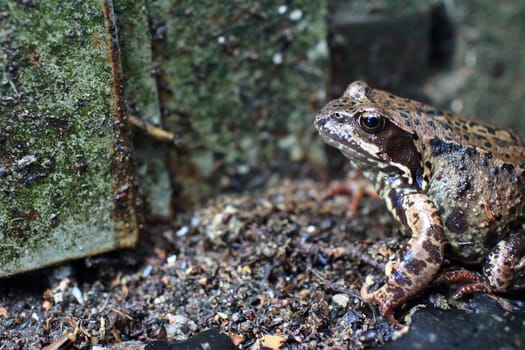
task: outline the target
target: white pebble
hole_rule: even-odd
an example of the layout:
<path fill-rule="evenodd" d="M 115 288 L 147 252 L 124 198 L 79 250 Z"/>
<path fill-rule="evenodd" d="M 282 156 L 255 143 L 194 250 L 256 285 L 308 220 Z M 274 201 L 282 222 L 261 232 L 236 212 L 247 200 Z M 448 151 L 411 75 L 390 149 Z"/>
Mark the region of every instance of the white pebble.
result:
<path fill-rule="evenodd" d="M 176 231 L 176 236 L 178 237 L 182 237 L 186 235 L 189 231 L 189 227 L 188 226 L 184 226 L 180 228 L 180 229 Z"/>
<path fill-rule="evenodd" d="M 332 296 L 332 301 L 337 304 L 343 308 L 346 308 L 349 302 L 349 296 L 345 294 L 339 293 L 341 294 L 336 294 Z"/>

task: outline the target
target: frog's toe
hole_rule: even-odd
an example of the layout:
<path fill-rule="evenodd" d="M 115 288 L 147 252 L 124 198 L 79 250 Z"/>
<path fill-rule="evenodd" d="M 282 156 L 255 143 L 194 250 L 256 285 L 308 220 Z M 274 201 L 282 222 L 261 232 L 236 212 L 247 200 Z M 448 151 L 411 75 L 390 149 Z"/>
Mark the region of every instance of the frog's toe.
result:
<path fill-rule="evenodd" d="M 455 299 L 459 299 L 466 295 L 478 292 L 483 293 L 487 293 L 491 292 L 491 288 L 484 278 L 480 274 L 467 270 L 462 269 L 458 270 L 447 271 L 442 273 L 438 276 L 434 282 L 434 284 L 441 284 L 464 283 L 459 287 L 458 287 L 453 297 Z"/>
<path fill-rule="evenodd" d="M 390 308 L 382 312 L 383 317 L 397 329 L 399 330 L 403 328 L 403 325 L 394 317 L 393 312 L 393 308 Z"/>
<path fill-rule="evenodd" d="M 384 286 L 372 293 L 369 293 L 367 285 L 363 285 L 360 292 L 361 296 L 366 299 L 370 302 L 379 306 L 379 311 L 387 321 L 391 323 L 398 329 L 402 329 L 404 327 L 394 318 L 393 312 L 397 306 L 399 306 L 402 302 L 401 300 L 393 298 L 386 291 L 386 287 Z"/>
<path fill-rule="evenodd" d="M 467 270 L 461 269 L 457 269 L 459 270 L 454 270 L 442 272 L 434 281 L 434 285 L 442 284 L 463 283 L 472 284 L 481 282 L 485 282 L 484 281 L 483 277 L 477 273 Z"/>
<path fill-rule="evenodd" d="M 348 205 L 348 212 L 349 216 L 355 215 L 358 211 L 361 202 L 366 196 L 375 199 L 380 199 L 372 184 L 362 176 L 360 172 L 353 171 L 349 173 L 348 178 L 345 182 L 332 187 L 323 194 L 323 198 L 330 198 L 339 195 L 346 195 L 350 196 L 350 201 Z"/>
<path fill-rule="evenodd" d="M 482 281 L 484 282 L 478 282 L 474 283 L 466 284 L 463 285 L 458 288 L 457 289 L 453 296 L 454 299 L 459 299 L 466 295 L 468 295 L 474 293 L 491 293 L 491 289 L 487 282 Z"/>

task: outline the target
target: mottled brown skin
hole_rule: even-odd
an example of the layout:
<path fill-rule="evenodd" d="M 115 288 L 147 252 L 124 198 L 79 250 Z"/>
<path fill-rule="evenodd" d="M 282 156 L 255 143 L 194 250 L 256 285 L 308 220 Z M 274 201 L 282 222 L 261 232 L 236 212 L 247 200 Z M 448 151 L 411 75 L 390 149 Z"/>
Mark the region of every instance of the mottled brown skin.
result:
<path fill-rule="evenodd" d="M 474 292 L 502 292 L 525 288 L 525 231 L 519 229 L 525 221 L 525 148 L 513 133 L 451 114 L 412 100 L 395 96 L 387 92 L 370 88 L 365 82 L 357 81 L 348 86 L 343 96 L 327 104 L 316 117 L 315 126 L 326 143 L 341 150 L 353 166 L 362 170 L 364 175 L 374 184 L 378 193 L 385 201 L 389 210 L 410 236 L 406 250 L 400 253 L 396 261 L 387 265 L 385 271 L 386 283 L 373 293 L 363 290 L 363 296 L 378 305 L 382 314 L 397 326 L 399 325 L 392 315 L 394 309 L 427 287 L 435 280 L 444 258 L 446 247 L 459 262 L 478 264 L 484 261 L 483 276 L 464 270 L 442 273 L 437 282 L 465 282 L 457 291 L 457 297 Z"/>

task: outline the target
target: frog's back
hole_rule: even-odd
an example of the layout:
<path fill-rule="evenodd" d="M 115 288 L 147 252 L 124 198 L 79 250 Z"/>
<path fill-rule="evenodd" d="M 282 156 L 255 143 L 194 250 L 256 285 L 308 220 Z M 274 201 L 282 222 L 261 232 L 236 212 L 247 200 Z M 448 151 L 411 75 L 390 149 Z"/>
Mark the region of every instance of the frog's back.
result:
<path fill-rule="evenodd" d="M 460 149 L 478 152 L 500 167 L 514 167 L 517 176 L 525 175 L 525 147 L 518 136 L 510 130 L 499 128 L 455 114 L 449 113 L 425 104 L 406 98 L 399 97 L 385 91 L 368 88 L 367 98 L 373 104 L 387 111 L 389 119 L 400 127 L 412 133 L 421 139 L 421 144 L 430 147 L 428 151 L 435 153 L 441 153 Z"/>
<path fill-rule="evenodd" d="M 464 150 L 449 150 L 445 148 L 438 149 L 434 148 L 435 153 L 431 161 L 430 178 L 429 185 L 426 191 L 428 196 L 434 203 L 438 207 L 448 241 L 457 255 L 465 262 L 478 263 L 495 243 L 506 236 L 511 229 L 517 227 L 525 221 L 525 175 L 508 163 L 496 162 L 471 148 Z"/>

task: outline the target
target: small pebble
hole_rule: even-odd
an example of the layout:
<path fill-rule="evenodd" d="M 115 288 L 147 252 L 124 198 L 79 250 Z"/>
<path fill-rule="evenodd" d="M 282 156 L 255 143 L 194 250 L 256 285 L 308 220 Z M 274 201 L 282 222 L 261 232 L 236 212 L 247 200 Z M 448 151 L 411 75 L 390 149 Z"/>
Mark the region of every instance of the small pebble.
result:
<path fill-rule="evenodd" d="M 72 294 L 75 298 L 79 304 L 83 305 L 84 303 L 83 295 L 79 288 L 76 286 L 74 286 L 71 291 Z"/>
<path fill-rule="evenodd" d="M 339 293 L 341 294 L 336 294 L 332 296 L 332 301 L 337 304 L 343 308 L 346 308 L 349 302 L 349 296 L 345 294 Z"/>
<path fill-rule="evenodd" d="M 144 270 L 143 273 L 143 277 L 148 277 L 151 273 L 153 270 L 153 266 L 151 265 L 147 265 Z"/>
<path fill-rule="evenodd" d="M 189 231 L 189 227 L 188 226 L 184 226 L 180 228 L 180 229 L 176 231 L 176 236 L 178 237 L 182 237 L 186 235 Z"/>
<path fill-rule="evenodd" d="M 173 265 L 175 264 L 177 260 L 177 256 L 175 255 L 170 255 L 169 257 L 168 255 L 167 261 L 166 259 L 168 265 Z"/>

